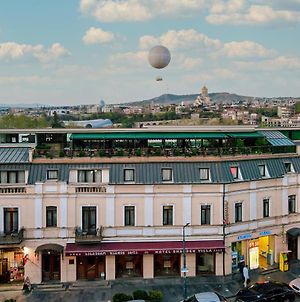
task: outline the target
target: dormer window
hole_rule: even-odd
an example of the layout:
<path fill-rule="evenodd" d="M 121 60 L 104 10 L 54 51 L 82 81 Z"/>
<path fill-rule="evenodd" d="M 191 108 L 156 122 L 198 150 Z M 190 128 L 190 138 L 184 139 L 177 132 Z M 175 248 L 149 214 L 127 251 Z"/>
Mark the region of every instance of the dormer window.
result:
<path fill-rule="evenodd" d="M 266 176 L 266 166 L 264 165 L 258 165 L 259 171 L 261 176 L 264 177 Z"/>
<path fill-rule="evenodd" d="M 135 180 L 134 173 L 134 169 L 124 169 L 124 182 L 134 182 Z"/>
<path fill-rule="evenodd" d="M 230 166 L 230 171 L 234 180 L 240 179 L 239 178 L 239 168 L 236 166 L 232 166 L 231 168 Z"/>
<path fill-rule="evenodd" d="M 58 170 L 48 170 L 47 173 L 47 180 L 57 180 L 58 178 Z"/>
<path fill-rule="evenodd" d="M 81 183 L 101 183 L 102 181 L 102 171 L 100 170 L 78 170 L 78 182 Z"/>
<path fill-rule="evenodd" d="M 285 168 L 285 172 L 287 173 L 292 172 L 292 164 L 288 162 L 285 162 L 284 164 Z"/>
<path fill-rule="evenodd" d="M 162 171 L 162 181 L 172 181 L 173 177 L 172 176 L 173 173 L 171 172 L 173 172 L 171 168 L 163 168 Z"/>
<path fill-rule="evenodd" d="M 1 171 L 0 174 L 0 183 L 5 184 L 11 183 L 9 184 L 16 183 L 25 183 L 25 171 Z"/>
<path fill-rule="evenodd" d="M 203 181 L 208 181 L 209 179 L 209 168 L 200 168 L 200 180 Z"/>

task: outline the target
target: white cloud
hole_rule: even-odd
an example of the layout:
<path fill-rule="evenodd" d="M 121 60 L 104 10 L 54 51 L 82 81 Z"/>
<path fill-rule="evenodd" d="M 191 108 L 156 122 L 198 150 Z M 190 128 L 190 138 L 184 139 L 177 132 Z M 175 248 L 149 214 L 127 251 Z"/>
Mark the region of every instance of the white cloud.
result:
<path fill-rule="evenodd" d="M 20 83 L 33 84 L 50 83 L 49 82 L 50 79 L 47 77 L 43 77 L 34 75 L 32 76 L 0 76 L 0 84 L 16 84 Z"/>
<path fill-rule="evenodd" d="M 299 70 L 300 68 L 300 57 L 299 57 L 278 56 L 278 57 L 271 59 L 260 61 L 259 63 L 255 62 L 243 62 L 239 61 L 235 62 L 235 65 L 239 68 L 244 70 L 248 70 L 259 71 L 257 70 L 266 71 L 276 71 Z"/>
<path fill-rule="evenodd" d="M 214 14 L 229 13 L 234 13 L 241 10 L 245 5 L 245 0 L 230 0 L 227 2 L 226 2 L 222 0 L 215 0 L 212 5 L 210 9 L 210 13 Z"/>
<path fill-rule="evenodd" d="M 243 41 L 239 42 L 233 41 L 231 42 L 225 43 L 222 49 L 216 54 L 221 55 L 225 55 L 231 58 L 238 57 L 246 58 L 253 57 L 269 57 L 274 55 L 276 51 L 268 49 L 263 46 L 262 45 L 252 41 Z"/>
<path fill-rule="evenodd" d="M 91 28 L 87 30 L 82 40 L 86 44 L 99 44 L 108 43 L 113 41 L 115 37 L 113 33 L 111 32 L 105 31 L 100 28 L 91 27 Z"/>
<path fill-rule="evenodd" d="M 272 23 L 277 22 L 289 23 L 300 22 L 300 12 L 288 10 L 274 10 L 271 6 L 263 5 L 251 5 L 250 7 L 244 10 L 235 12 L 229 12 L 213 13 L 206 17 L 207 21 L 212 24 L 246 24 L 259 25 Z"/>
<path fill-rule="evenodd" d="M 141 49 L 148 49 L 156 44 L 160 44 L 164 45 L 172 50 L 179 49 L 189 49 L 194 48 L 194 50 L 200 50 L 198 49 L 205 50 L 216 49 L 220 48 L 222 43 L 216 39 L 212 39 L 205 35 L 193 29 L 189 29 L 187 30 L 181 30 L 177 31 L 173 30 L 170 30 L 164 34 L 159 37 L 149 36 L 145 36 L 141 37 L 139 43 Z"/>
<path fill-rule="evenodd" d="M 184 57 L 182 64 L 181 63 L 182 68 L 184 68 L 186 70 L 191 70 L 199 66 L 203 63 L 203 60 L 200 58 L 196 58 L 186 57 L 185 59 Z"/>
<path fill-rule="evenodd" d="M 0 44 L 0 60 L 14 60 L 23 58 L 27 56 L 31 56 L 36 58 L 42 62 L 48 62 L 70 54 L 70 52 L 66 49 L 59 43 L 54 43 L 51 47 L 47 49 L 42 45 L 19 44 L 14 42 L 8 42 Z"/>
<path fill-rule="evenodd" d="M 195 14 L 205 7 L 206 0 L 154 0 L 118 0 L 120 1 L 112 0 L 81 0 L 80 5 L 80 9 L 82 13 L 90 15 L 102 22 L 121 22 L 126 21 L 128 22 L 145 21 L 158 17 L 160 15 L 172 15 L 179 16 Z"/>

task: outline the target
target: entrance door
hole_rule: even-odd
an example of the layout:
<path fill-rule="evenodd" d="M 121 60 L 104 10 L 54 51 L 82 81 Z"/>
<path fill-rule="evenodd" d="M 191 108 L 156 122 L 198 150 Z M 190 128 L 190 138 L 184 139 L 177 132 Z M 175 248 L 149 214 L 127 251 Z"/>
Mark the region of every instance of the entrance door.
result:
<path fill-rule="evenodd" d="M 42 281 L 60 281 L 60 254 L 50 253 L 43 253 L 42 256 Z"/>
<path fill-rule="evenodd" d="M 298 243 L 297 245 L 298 237 L 296 236 L 292 236 L 288 234 L 288 250 L 292 252 L 288 253 L 289 260 L 297 259 L 298 251 Z"/>
<path fill-rule="evenodd" d="M 77 257 L 77 278 L 78 280 L 82 279 L 86 279 L 91 280 L 104 278 L 105 268 L 105 260 L 104 256 L 95 256 L 97 257 L 91 256 L 87 256 L 89 257 Z"/>

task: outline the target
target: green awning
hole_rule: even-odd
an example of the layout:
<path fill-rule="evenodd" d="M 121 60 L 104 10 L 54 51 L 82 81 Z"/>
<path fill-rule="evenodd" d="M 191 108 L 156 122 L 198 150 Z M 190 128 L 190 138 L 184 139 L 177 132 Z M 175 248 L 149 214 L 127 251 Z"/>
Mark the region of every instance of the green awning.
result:
<path fill-rule="evenodd" d="M 232 138 L 260 138 L 265 136 L 257 132 L 235 132 L 233 133 L 227 133 L 228 136 Z"/>
<path fill-rule="evenodd" d="M 106 139 L 220 139 L 227 138 L 227 135 L 225 133 L 215 132 L 178 132 L 146 132 L 116 132 L 114 133 L 76 133 L 71 135 L 69 139 L 76 140 L 74 139 L 88 140 L 99 139 L 97 140 Z"/>

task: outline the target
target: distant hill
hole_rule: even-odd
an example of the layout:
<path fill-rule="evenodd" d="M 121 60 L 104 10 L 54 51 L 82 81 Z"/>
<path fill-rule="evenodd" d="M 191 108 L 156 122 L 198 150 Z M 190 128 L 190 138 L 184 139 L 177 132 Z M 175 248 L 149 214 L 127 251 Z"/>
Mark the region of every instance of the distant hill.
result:
<path fill-rule="evenodd" d="M 124 105 L 136 106 L 147 105 L 152 104 L 150 103 L 166 105 L 171 104 L 179 104 L 182 102 L 192 102 L 196 99 L 199 94 L 180 95 L 168 94 L 163 94 L 161 96 L 146 100 L 134 102 L 126 103 Z M 222 93 L 210 93 L 209 96 L 213 102 L 221 102 L 225 103 L 225 102 L 249 100 L 253 100 L 254 98 L 255 97 L 247 96 L 243 96 L 235 94 L 233 94 L 225 92 L 220 92 Z"/>

